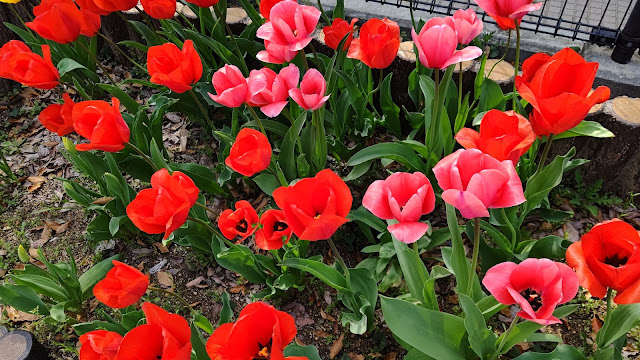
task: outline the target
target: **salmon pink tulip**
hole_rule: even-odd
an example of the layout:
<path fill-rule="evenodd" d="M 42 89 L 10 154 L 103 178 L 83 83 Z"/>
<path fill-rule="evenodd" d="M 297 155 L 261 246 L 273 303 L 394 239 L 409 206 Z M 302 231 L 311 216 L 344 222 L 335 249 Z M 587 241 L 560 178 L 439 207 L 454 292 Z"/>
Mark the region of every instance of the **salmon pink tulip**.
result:
<path fill-rule="evenodd" d="M 477 149 L 461 149 L 444 158 L 432 169 L 438 181 L 439 186 L 443 189 L 442 199 L 459 210 L 462 216 L 468 219 L 489 216 L 488 208 L 506 208 L 523 203 L 525 199 L 521 182 L 511 161 L 507 160 L 501 162 Z"/>
<path fill-rule="evenodd" d="M 146 233 L 153 234 L 164 233 L 164 239 L 168 238 L 172 232 L 179 228 L 186 222 L 191 207 L 197 202 L 199 191 L 194 182 L 186 175 L 178 171 L 169 174 L 168 169 L 160 169 L 151 176 L 151 188 L 140 191 L 134 200 L 129 203 L 126 210 L 128 216 L 135 226 Z"/>
<path fill-rule="evenodd" d="M 120 111 L 120 101 L 116 98 L 112 98 L 112 106 L 104 101 L 98 100 L 78 102 L 73 108 L 72 115 L 75 132 L 82 136 L 89 139 L 89 143 L 85 143 L 76 145 L 76 149 L 80 151 L 97 150 L 101 150 L 109 152 L 117 152 L 123 149 L 130 138 L 130 131 L 128 125 L 124 120 Z"/>
<path fill-rule="evenodd" d="M 172 19 L 176 13 L 177 1 L 175 0 L 140 0 L 142 6 L 144 11 L 151 17 L 157 19 Z"/>
<path fill-rule="evenodd" d="M 134 304 L 146 293 L 149 283 L 149 278 L 137 269 L 121 262 L 114 260 L 113 263 L 114 267 L 110 270 L 105 277 L 94 286 L 93 291 L 94 296 L 101 302 L 112 308 L 125 308 Z"/>
<path fill-rule="evenodd" d="M 339 18 L 335 18 L 330 26 L 325 26 L 323 29 L 325 44 L 336 51 L 341 41 L 348 35 L 342 50 L 347 50 L 352 42 L 353 38 L 354 27 L 358 20 L 357 18 L 353 18 L 350 23 L 343 19 Z"/>
<path fill-rule="evenodd" d="M 40 121 L 49 131 L 57 133 L 60 136 L 64 136 L 74 131 L 72 113 L 75 102 L 73 101 L 68 93 L 64 93 L 63 96 L 64 104 L 54 104 L 50 105 L 41 112 L 39 116 Z"/>
<path fill-rule="evenodd" d="M 262 25 L 257 31 L 256 36 L 261 39 L 265 40 L 265 50 L 258 53 L 257 58 L 262 61 L 277 63 L 282 63 L 280 60 L 290 61 L 297 52 L 307 46 L 312 41 L 312 34 L 316 27 L 321 14 L 319 10 L 312 6 L 301 5 L 294 1 L 283 1 L 274 5 L 270 12 L 269 21 Z"/>
<path fill-rule="evenodd" d="M 272 70 L 268 68 L 264 68 L 260 70 L 252 70 L 248 80 L 249 90 L 252 95 L 248 105 L 259 107 L 264 114 L 269 117 L 275 117 L 279 115 L 288 103 L 289 94 L 289 90 L 297 88 L 299 82 L 300 72 L 297 66 L 293 64 L 290 64 L 284 68 L 277 74 Z M 255 80 L 257 77 L 261 77 L 261 79 Z"/>
<path fill-rule="evenodd" d="M 450 27 L 455 30 L 457 37 L 458 44 L 463 45 L 467 45 L 483 31 L 483 22 L 477 16 L 476 12 L 471 8 L 465 10 L 459 9 L 455 12 L 453 16 L 446 17 L 445 20 Z"/>
<path fill-rule="evenodd" d="M 270 163 L 272 154 L 272 148 L 266 136 L 262 133 L 253 129 L 247 128 L 242 128 L 238 134 L 235 141 L 231 147 L 229 156 L 225 160 L 225 164 L 235 171 L 246 176 L 253 176 L 254 174 L 267 169 Z"/>
<path fill-rule="evenodd" d="M 398 172 L 391 175 L 386 179 L 373 182 L 368 188 L 362 200 L 362 205 L 378 217 L 386 220 L 395 219 L 397 224 L 389 225 L 387 229 L 395 238 L 404 243 L 412 243 L 420 239 L 428 229 L 428 224 L 419 221 L 420 217 L 433 211 L 435 207 L 435 195 L 429 179 L 421 172 L 407 173 Z"/>
<path fill-rule="evenodd" d="M 500 161 L 510 160 L 516 165 L 520 158 L 531 146 L 535 140 L 536 136 L 528 120 L 522 116 L 512 111 L 503 112 L 498 110 L 492 109 L 483 116 L 479 133 L 473 129 L 463 128 L 456 134 L 455 140 L 466 149 L 476 148 Z"/>
<path fill-rule="evenodd" d="M 234 238 L 239 235 L 242 241 L 254 233 L 259 222 L 259 218 L 253 206 L 247 201 L 242 200 L 235 203 L 235 210 L 227 209 L 221 213 L 218 219 L 218 225 L 223 236 L 231 241 Z"/>
<path fill-rule="evenodd" d="M 166 43 L 162 45 L 149 47 L 147 54 L 147 67 L 151 77 L 150 82 L 165 86 L 177 93 L 183 93 L 191 89 L 193 85 L 199 81 L 202 76 L 203 68 L 200 57 L 196 51 L 192 40 L 186 40 L 181 51 L 174 43 Z"/>
<path fill-rule="evenodd" d="M 566 48 L 551 56 L 541 53 L 536 54 L 523 62 L 522 69 L 522 76 L 517 76 L 515 80 L 519 95 L 533 106 L 533 112 L 530 118 L 533 129 L 538 136 L 547 136 L 551 134 L 559 134 L 569 130 L 576 126 L 583 120 L 594 105 L 608 100 L 610 96 L 609 87 L 601 86 L 591 92 L 599 64 L 595 62 L 588 62 L 571 48 Z"/>
<path fill-rule="evenodd" d="M 482 55 L 482 50 L 474 46 L 470 46 L 460 50 L 456 50 L 458 43 L 456 32 L 443 18 L 431 18 L 426 23 L 418 35 L 412 28 L 412 38 L 418 50 L 420 62 L 426 67 L 434 69 L 445 69 L 449 66 L 464 61 L 472 60 Z"/>
<path fill-rule="evenodd" d="M 290 315 L 262 302 L 257 302 L 248 305 L 241 311 L 235 323 L 226 323 L 217 328 L 207 342 L 206 347 L 207 353 L 212 360 L 247 360 L 252 359 L 309 360 L 305 357 L 284 357 L 284 348 L 294 340 L 297 331 L 294 318 Z"/>
<path fill-rule="evenodd" d="M 640 236 L 633 226 L 618 219 L 613 219 L 596 225 L 577 242 L 573 243 L 567 250 L 566 257 L 568 265 L 576 270 L 581 285 L 588 290 L 594 297 L 605 298 L 608 288 L 616 290 L 617 294 L 613 300 L 618 304 L 625 304 L 640 303 Z"/>
<path fill-rule="evenodd" d="M 502 30 L 515 29 L 516 25 L 515 20 L 519 23 L 524 16 L 529 12 L 538 10 L 543 6 L 543 2 L 533 3 L 534 0 L 475 0 L 479 7 L 483 9 L 486 13 L 494 19 Z"/>
<path fill-rule="evenodd" d="M 16 81 L 25 86 L 29 86 L 40 89 L 51 89 L 58 85 L 60 77 L 57 69 L 53 64 L 51 60 L 51 54 L 49 45 L 41 45 L 42 56 L 32 52 L 26 44 L 17 40 L 12 40 L 4 44 L 0 49 L 0 78 L 4 78 Z"/>
<path fill-rule="evenodd" d="M 94 330 L 80 336 L 79 340 L 81 344 L 79 355 L 80 360 L 115 360 L 118 350 L 123 338 L 119 333 L 105 330 Z"/>
<path fill-rule="evenodd" d="M 212 81 L 217 94 L 218 95 L 209 94 L 212 100 L 224 106 L 233 108 L 235 107 L 239 107 L 250 99 L 248 84 L 247 80 L 243 75 L 239 68 L 233 65 L 224 64 L 226 65 L 214 73 Z M 266 87 L 266 77 L 263 80 Z"/>
<path fill-rule="evenodd" d="M 327 85 L 323 75 L 317 69 L 309 69 L 305 74 L 300 84 L 300 88 L 289 89 L 289 95 L 298 105 L 307 110 L 316 110 L 322 107 L 327 100 L 329 99 L 330 95 L 325 95 Z"/>
<path fill-rule="evenodd" d="M 282 248 L 284 244 L 288 243 L 292 233 L 291 229 L 287 224 L 285 215 L 283 211 L 274 209 L 269 209 L 260 216 L 260 227 L 255 234 L 255 242 L 258 247 L 263 250 L 276 250 Z"/>
<path fill-rule="evenodd" d="M 189 360 L 191 357 L 192 346 L 191 341 L 191 331 L 188 322 L 182 317 L 176 314 L 172 314 L 161 308 L 151 303 L 143 303 L 142 308 L 146 318 L 146 324 L 137 326 L 125 335 L 120 345 L 117 356 L 117 360 Z"/>
<path fill-rule="evenodd" d="M 339 227 L 348 221 L 346 217 L 350 212 L 353 199 L 349 188 L 343 180 L 329 168 L 318 172 L 315 177 L 300 180 L 293 185 L 276 189 L 273 193 L 273 197 L 278 207 L 284 211 L 287 223 L 299 239 L 310 241 L 325 240 L 331 237 Z"/>
<path fill-rule="evenodd" d="M 482 282 L 497 301 L 505 305 L 517 304 L 521 309 L 516 315 L 524 319 L 543 325 L 562 323 L 559 319 L 552 315 L 557 305 L 565 303 L 571 300 L 576 296 L 579 286 L 577 277 L 574 271 L 567 265 L 546 259 L 529 258 L 518 264 L 511 262 L 501 263 L 489 269 Z"/>
<path fill-rule="evenodd" d="M 347 57 L 360 60 L 370 68 L 381 69 L 387 68 L 395 60 L 400 44 L 400 29 L 397 23 L 386 18 L 382 20 L 378 19 L 371 19 L 364 23 L 359 32 L 359 38 L 353 40 L 348 51 Z"/>

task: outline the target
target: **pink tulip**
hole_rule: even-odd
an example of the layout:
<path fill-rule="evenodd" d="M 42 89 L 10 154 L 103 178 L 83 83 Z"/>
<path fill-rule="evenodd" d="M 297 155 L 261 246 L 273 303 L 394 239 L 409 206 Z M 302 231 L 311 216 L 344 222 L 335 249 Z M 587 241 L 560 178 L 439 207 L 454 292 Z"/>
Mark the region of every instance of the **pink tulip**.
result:
<path fill-rule="evenodd" d="M 322 107 L 325 102 L 329 99 L 330 95 L 325 95 L 327 84 L 322 74 L 317 69 L 310 69 L 305 74 L 300 84 L 300 88 L 289 89 L 289 95 L 298 105 L 307 110 L 316 110 Z"/>
<path fill-rule="evenodd" d="M 451 16 L 446 17 L 445 20 L 450 27 L 456 31 L 458 44 L 463 45 L 468 45 L 477 36 L 483 31 L 483 23 L 477 16 L 473 9 L 470 8 L 466 10 L 458 9 L 451 18 Z"/>
<path fill-rule="evenodd" d="M 296 65 L 292 64 L 284 68 L 277 74 L 272 70 L 268 68 L 264 68 L 260 70 L 252 70 L 248 80 L 250 93 L 254 94 L 248 103 L 252 106 L 259 107 L 264 114 L 269 117 L 277 117 L 288 103 L 289 94 L 289 90 L 294 89 L 298 86 L 300 72 Z M 254 80 L 261 76 L 266 77 L 266 86 L 258 91 L 253 87 L 260 87 L 263 82 Z"/>
<path fill-rule="evenodd" d="M 520 179 L 511 161 L 505 160 L 501 162 L 477 149 L 461 149 L 444 158 L 432 169 L 438 181 L 439 186 L 443 189 L 442 199 L 457 208 L 466 219 L 489 216 L 488 208 L 504 208 L 514 206 L 523 203 L 525 199 Z"/>
<path fill-rule="evenodd" d="M 568 302 L 576 296 L 579 286 L 579 282 L 576 274 L 568 265 L 545 259 L 528 258 L 519 264 L 511 262 L 500 263 L 487 271 L 482 283 L 499 302 L 505 305 L 517 304 L 521 309 L 516 315 L 524 319 L 532 321 L 542 325 L 561 323 L 559 319 L 552 315 L 557 305 Z"/>
<path fill-rule="evenodd" d="M 423 173 L 417 172 L 412 174 L 399 172 L 393 174 L 386 179 L 373 182 L 368 188 L 363 198 L 362 205 L 378 217 L 385 220 L 394 219 L 399 223 L 387 226 L 390 233 L 401 242 L 409 244 L 418 240 L 428 231 L 428 225 L 419 221 L 421 216 L 432 212 L 435 207 L 435 194 L 429 180 Z"/>
<path fill-rule="evenodd" d="M 257 37 L 265 40 L 265 51 L 259 52 L 257 56 L 259 60 L 267 62 L 280 63 L 291 60 L 297 52 L 307 46 L 312 40 L 311 36 L 316 27 L 321 14 L 319 10 L 312 6 L 301 5 L 294 1 L 282 1 L 273 6 L 270 12 L 270 20 L 261 26 L 257 31 Z"/>
<path fill-rule="evenodd" d="M 456 50 L 458 43 L 456 32 L 447 22 L 444 18 L 431 18 L 423 27 L 419 35 L 412 28 L 412 37 L 415 44 L 418 49 L 420 62 L 426 67 L 434 69 L 444 69 L 453 64 L 474 59 L 482 55 L 482 50 L 474 46 L 470 46 L 460 50 Z"/>
<path fill-rule="evenodd" d="M 529 12 L 539 10 L 543 3 L 533 3 L 534 0 L 475 0 L 479 7 L 480 7 L 497 22 L 498 25 L 502 30 L 515 29 L 515 21 L 520 22 L 523 17 Z"/>
<path fill-rule="evenodd" d="M 225 64 L 225 66 L 214 73 L 212 81 L 215 89 L 218 95 L 209 94 L 212 100 L 224 106 L 233 108 L 238 107 L 247 102 L 257 93 L 263 90 L 267 85 L 267 77 L 263 73 L 258 74 L 249 80 L 245 78 L 240 70 L 236 66 Z"/>

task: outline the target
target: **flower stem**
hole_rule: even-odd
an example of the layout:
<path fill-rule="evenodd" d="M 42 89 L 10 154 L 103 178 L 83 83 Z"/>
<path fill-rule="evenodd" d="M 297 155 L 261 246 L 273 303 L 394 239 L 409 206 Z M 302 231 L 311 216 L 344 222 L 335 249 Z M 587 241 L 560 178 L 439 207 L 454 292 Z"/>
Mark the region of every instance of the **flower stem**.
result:
<path fill-rule="evenodd" d="M 420 252 L 418 247 L 418 243 L 417 241 L 412 244 L 412 246 L 416 260 L 416 269 L 419 271 L 420 275 L 420 279 L 422 284 L 425 284 L 427 280 L 425 275 L 423 271 L 424 267 L 422 265 L 421 267 L 422 260 L 420 256 Z"/>
<path fill-rule="evenodd" d="M 427 165 L 430 165 L 431 161 L 431 156 L 435 150 L 433 146 L 433 143 L 435 139 L 435 133 L 439 127 L 436 126 L 439 110 L 438 108 L 440 103 L 439 98 L 440 78 L 439 69 L 434 69 L 434 80 L 435 84 L 434 93 L 434 97 L 432 107 L 432 112 L 431 121 L 428 129 L 425 122 L 425 144 L 429 150 L 429 158 L 425 160 L 427 160 Z"/>
<path fill-rule="evenodd" d="M 124 144 L 128 146 L 132 149 L 138 154 L 151 166 L 154 171 L 158 171 L 159 169 L 148 156 L 137 147 L 131 143 L 129 142 L 128 142 Z"/>
<path fill-rule="evenodd" d="M 107 70 L 102 64 L 93 52 L 85 46 L 82 42 L 83 41 L 77 41 L 77 44 L 93 58 L 96 64 L 102 71 L 109 81 L 113 86 L 118 87 L 117 83 L 115 81 Z M 83 39 L 78 39 L 81 40 Z"/>
<path fill-rule="evenodd" d="M 516 54 L 514 66 L 515 70 L 514 73 L 513 96 L 513 110 L 517 112 L 517 101 L 518 103 L 517 95 L 517 91 L 515 78 L 518 74 L 519 70 L 520 46 L 520 25 L 518 20 L 515 20 L 516 32 L 516 38 L 517 36 L 516 45 Z"/>
<path fill-rule="evenodd" d="M 220 21 L 224 23 L 225 28 L 230 38 L 230 42 L 231 42 L 236 52 L 236 54 L 241 62 L 242 69 L 245 74 L 245 76 L 249 74 L 249 70 L 247 66 L 241 51 L 236 41 L 233 33 L 226 21 L 226 19 L 223 15 L 217 4 L 213 6 L 216 16 Z"/>
<path fill-rule="evenodd" d="M 463 83 L 463 66 L 461 61 L 459 64 L 459 77 L 458 96 L 458 111 L 459 113 L 462 106 L 462 101 L 463 87 L 462 89 Z"/>
<path fill-rule="evenodd" d="M 33 34 L 31 30 L 31 29 L 26 26 L 25 22 L 16 9 L 14 4 L 8 4 L 11 6 L 9 6 L 14 15 L 17 17 L 25 29 L 31 34 Z"/>
<path fill-rule="evenodd" d="M 320 0 L 317 1 L 317 2 L 319 10 L 320 10 L 323 18 L 327 25 L 331 25 L 332 23 L 331 19 L 328 16 L 324 10 Z"/>
<path fill-rule="evenodd" d="M 203 204 L 197 202 L 194 204 L 213 214 L 219 214 L 219 212 L 212 209 Z"/>
<path fill-rule="evenodd" d="M 480 218 L 475 216 L 474 221 L 474 240 L 472 258 L 471 268 L 470 268 L 466 294 L 471 296 L 473 288 L 473 282 L 478 260 L 479 249 L 480 231 Z"/>
<path fill-rule="evenodd" d="M 334 257 L 335 259 L 343 269 L 347 283 L 347 287 L 351 290 L 351 283 L 349 269 L 341 256 L 338 251 L 334 243 L 330 237 L 328 241 Z"/>
<path fill-rule="evenodd" d="M 554 135 L 555 134 L 550 134 L 545 145 L 541 158 L 535 173 L 534 175 L 540 172 L 544 166 L 547 157 L 550 150 Z"/>
<path fill-rule="evenodd" d="M 609 320 L 610 315 L 612 308 L 612 288 L 608 288 L 606 298 L 607 308 L 606 313 L 605 322 Z"/>
<path fill-rule="evenodd" d="M 302 57 L 305 68 L 305 71 L 308 71 L 309 69 L 308 60 L 307 62 L 306 54 L 304 50 L 305 49 L 301 49 Z"/>
<path fill-rule="evenodd" d="M 267 136 L 265 129 L 259 117 L 255 111 L 251 106 L 247 105 L 246 105 L 253 117 L 257 123 L 262 133 L 266 136 Z"/>
<path fill-rule="evenodd" d="M 206 228 L 212 233 L 219 237 L 223 239 L 227 245 L 231 247 L 236 246 L 226 238 L 216 229 L 211 226 L 211 225 L 204 221 L 199 219 L 192 216 L 188 216 L 188 220 L 190 220 L 199 224 Z"/>
<path fill-rule="evenodd" d="M 188 91 L 196 103 L 198 107 L 204 116 L 207 122 L 213 131 L 217 130 L 216 129 L 211 119 L 208 114 L 206 109 L 191 88 Z"/>
<path fill-rule="evenodd" d="M 144 67 L 131 58 L 120 46 L 111 40 L 111 39 L 100 32 L 96 33 L 103 38 L 103 39 L 109 43 L 117 50 L 129 61 L 135 66 L 142 70 L 143 72 L 148 73 L 148 70 Z"/>
<path fill-rule="evenodd" d="M 78 90 L 74 85 L 68 82 L 62 82 L 61 80 L 61 84 L 62 84 L 73 90 L 76 94 L 80 95 L 84 100 L 92 100 L 86 97 L 80 92 Z"/>
<path fill-rule="evenodd" d="M 506 214 L 505 208 L 500 208 L 501 214 L 505 221 L 510 231 L 512 237 L 511 242 L 511 250 L 514 250 L 516 245 L 516 238 L 517 240 L 516 232 L 511 222 L 508 218 Z"/>
<path fill-rule="evenodd" d="M 510 48 L 510 43 L 512 34 L 512 30 L 510 29 L 508 33 L 508 37 L 506 46 L 505 51 L 502 56 L 492 67 L 486 77 L 489 77 L 494 69 L 498 64 L 504 60 Z"/>
<path fill-rule="evenodd" d="M 504 333 L 501 340 L 497 350 L 497 354 L 501 353 L 505 344 L 506 340 L 511 332 L 518 322 L 520 318 L 516 314 L 516 316 L 511 323 L 509 327 Z"/>
<path fill-rule="evenodd" d="M 163 293 L 172 295 L 173 296 L 187 308 L 189 309 L 191 313 L 196 313 L 196 312 L 190 304 L 182 297 L 176 293 L 168 290 L 157 287 L 150 286 L 146 289 L 148 290 L 155 291 Z"/>

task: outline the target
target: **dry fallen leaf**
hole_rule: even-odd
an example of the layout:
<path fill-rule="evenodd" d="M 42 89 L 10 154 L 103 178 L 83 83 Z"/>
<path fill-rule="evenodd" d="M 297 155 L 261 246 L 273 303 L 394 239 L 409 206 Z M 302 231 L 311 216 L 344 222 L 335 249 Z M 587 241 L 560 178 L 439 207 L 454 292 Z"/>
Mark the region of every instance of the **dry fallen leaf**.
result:
<path fill-rule="evenodd" d="M 102 197 L 93 201 L 92 204 L 101 205 L 105 205 L 114 199 L 112 198 L 114 197 Z"/>
<path fill-rule="evenodd" d="M 333 322 L 337 322 L 337 319 L 336 319 L 330 315 L 326 313 L 325 312 L 323 309 L 320 309 L 320 314 L 323 319 L 328 320 Z"/>
<path fill-rule="evenodd" d="M 30 321 L 28 322 L 34 321 L 39 319 L 39 315 L 32 314 L 20 311 L 10 306 L 6 306 L 5 308 L 6 314 L 7 312 L 8 319 L 14 322 L 21 322 Z"/>
<path fill-rule="evenodd" d="M 172 288 L 174 284 L 174 282 L 172 276 L 167 272 L 161 271 L 156 274 L 157 276 L 158 281 L 161 286 L 165 288 Z"/>
<path fill-rule="evenodd" d="M 47 242 L 48 242 L 51 237 L 52 233 L 52 229 L 49 225 L 46 221 L 42 231 L 40 239 L 36 241 L 31 241 L 31 248 L 33 249 L 37 249 L 41 247 Z"/>
<path fill-rule="evenodd" d="M 230 293 L 234 293 L 235 294 L 239 293 L 244 290 L 245 285 L 244 284 L 240 284 L 230 289 L 229 290 Z"/>
<path fill-rule="evenodd" d="M 595 314 L 591 320 L 592 331 L 591 334 L 592 341 L 593 339 L 595 342 L 597 334 L 602 327 L 602 323 Z"/>
<path fill-rule="evenodd" d="M 27 178 L 28 181 L 32 183 L 32 185 L 28 186 L 27 190 L 29 191 L 27 192 L 32 192 L 36 190 L 41 187 L 43 183 L 47 180 L 47 178 L 42 176 L 31 176 Z"/>
<path fill-rule="evenodd" d="M 340 337 L 336 340 L 335 340 L 331 346 L 329 354 L 330 355 L 330 359 L 333 359 L 342 351 L 343 347 L 344 333 L 340 335 Z"/>
<path fill-rule="evenodd" d="M 207 279 L 203 276 L 199 276 L 186 284 L 186 287 L 190 289 L 195 287 L 200 288 L 205 288 L 209 287 L 209 285 L 205 280 Z"/>
<path fill-rule="evenodd" d="M 61 224 L 57 222 L 53 221 L 46 221 L 45 223 L 58 234 L 61 233 L 65 232 L 69 227 L 70 226 L 70 222 L 66 222 Z"/>
<path fill-rule="evenodd" d="M 160 242 L 157 242 L 153 244 L 161 253 L 168 253 L 169 251 L 169 250 L 165 245 Z"/>
<path fill-rule="evenodd" d="M 37 258 L 39 257 L 38 252 L 36 248 L 31 247 L 28 251 L 29 255 L 33 258 Z"/>
<path fill-rule="evenodd" d="M 384 360 L 395 360 L 397 355 L 396 352 L 391 352 L 389 353 L 384 356 Z"/>
<path fill-rule="evenodd" d="M 348 355 L 351 360 L 363 360 L 366 358 L 363 355 L 350 352 Z"/>

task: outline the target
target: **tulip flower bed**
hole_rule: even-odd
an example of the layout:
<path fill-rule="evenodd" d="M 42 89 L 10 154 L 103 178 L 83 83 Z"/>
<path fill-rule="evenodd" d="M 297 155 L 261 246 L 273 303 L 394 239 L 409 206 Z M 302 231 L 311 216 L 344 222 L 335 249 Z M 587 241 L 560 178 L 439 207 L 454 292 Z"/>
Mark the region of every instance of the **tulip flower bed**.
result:
<path fill-rule="evenodd" d="M 5 275 L 0 290 L 0 302 L 16 313 L 35 316 L 78 342 L 65 350 L 82 360 L 149 359 L 194 360 L 367 358 L 444 359 L 621 359 L 630 332 L 640 321 L 637 263 L 640 235 L 618 212 L 588 223 L 581 238 L 560 237 L 550 229 L 583 216 L 558 208 L 558 185 L 587 160 L 575 158 L 576 149 L 551 157 L 554 140 L 579 136 L 606 137 L 614 135 L 597 122 L 584 120 L 592 107 L 610 98 L 608 87 L 592 88 L 598 66 L 568 47 L 554 54 L 536 54 L 520 63 L 520 19 L 543 5 L 530 1 L 475 0 L 478 4 L 517 40 L 513 88 L 507 93 L 484 73 L 488 55 L 477 46 L 484 26 L 473 10 L 459 10 L 452 17 L 415 20 L 410 33 L 418 60 L 407 79 L 407 104 L 397 104 L 396 73 L 389 70 L 401 44 L 400 27 L 390 19 L 345 20 L 342 0 L 332 11 L 294 1 L 238 1 L 251 21 L 238 32 L 228 26 L 226 1 L 187 1 L 193 20 L 176 16 L 176 0 L 134 0 L 44 0 L 21 27 L 7 25 L 21 37 L 0 47 L 0 76 L 55 97 L 37 116 L 43 127 L 62 138 L 55 145 L 75 171 L 58 174 L 58 184 L 86 217 L 85 240 L 54 259 L 42 249 L 47 236 L 14 250 L 21 263 Z M 100 32 L 102 18 L 117 15 L 141 37 L 116 43 Z M 126 74 L 116 75 L 97 51 L 100 38 L 127 59 Z M 482 64 L 470 89 L 463 86 L 462 62 L 474 60 Z M 89 266 L 86 261 L 92 243 L 108 249 Z M 319 30 L 331 52 L 318 52 L 311 41 Z M 584 342 L 575 330 L 583 328 L 595 323 L 590 342 Z M 135 9 L 143 20 L 127 20 L 121 13 Z M 48 231 L 65 232 L 58 223 L 47 223 Z M 173 148 L 173 129 L 185 130 Z"/>

